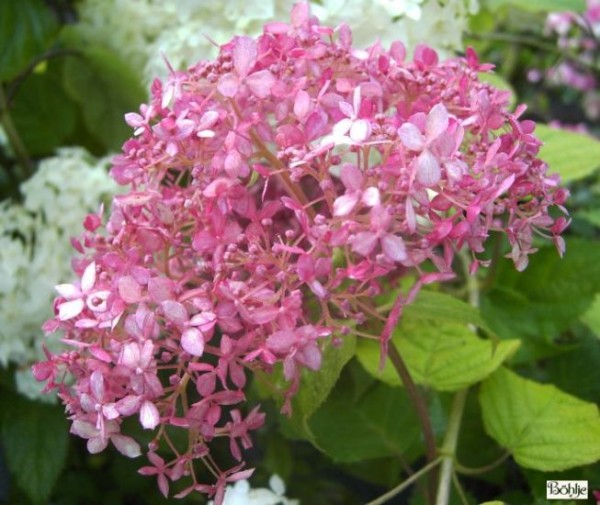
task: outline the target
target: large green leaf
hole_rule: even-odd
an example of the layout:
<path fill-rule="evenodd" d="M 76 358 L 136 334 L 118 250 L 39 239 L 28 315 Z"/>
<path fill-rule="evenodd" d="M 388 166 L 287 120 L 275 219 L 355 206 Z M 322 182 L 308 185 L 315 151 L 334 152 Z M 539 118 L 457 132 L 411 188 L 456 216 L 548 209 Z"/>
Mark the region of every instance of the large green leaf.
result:
<path fill-rule="evenodd" d="M 396 345 L 408 368 L 415 382 L 428 386 L 440 391 L 455 391 L 480 381 L 492 372 L 518 348 L 519 340 L 507 340 L 500 343 L 479 338 L 471 329 L 471 325 L 488 328 L 476 308 L 454 297 L 441 293 L 422 291 L 414 303 L 407 307 L 398 327 L 393 333 L 392 342 Z M 378 342 L 361 339 L 358 344 L 357 357 L 368 372 L 390 385 L 401 385 L 401 380 L 388 359 L 382 371 L 379 369 L 380 347 Z"/>
<path fill-rule="evenodd" d="M 353 402 L 350 396 L 336 389 L 330 398 L 314 415 L 310 421 L 310 426 L 318 445 L 329 457 L 338 462 L 350 462 L 389 456 L 402 456 L 414 442 L 418 441 L 420 430 L 418 420 L 404 389 L 391 387 L 381 383 L 376 383 L 367 390 L 359 400 Z"/>
<path fill-rule="evenodd" d="M 517 273 L 508 261 L 499 266 L 495 287 L 482 296 L 481 310 L 485 318 L 498 334 L 503 337 L 526 336 L 543 340 L 554 337 L 573 323 L 589 308 L 596 293 L 600 291 L 600 246 L 598 242 L 575 239 L 567 240 L 567 250 L 564 258 L 560 258 L 553 247 L 544 247 L 531 258 L 530 264 L 525 272 Z"/>
<path fill-rule="evenodd" d="M 0 2 L 0 82 L 12 80 L 27 67 L 33 61 L 35 57 L 41 55 L 49 46 L 58 29 L 58 22 L 52 12 L 42 0 L 21 0 L 17 1 L 5 0 Z"/>
<path fill-rule="evenodd" d="M 356 337 L 351 336 L 344 338 L 341 345 L 334 346 L 331 342 L 327 342 L 323 350 L 322 365 L 319 371 L 303 370 L 299 391 L 292 400 L 292 413 L 290 417 L 283 416 L 281 421 L 284 433 L 291 438 L 302 438 L 316 443 L 308 422 L 310 418 L 326 399 L 338 380 L 342 370 L 348 361 L 354 356 L 356 348 Z M 280 369 L 270 376 L 261 375 L 263 382 L 270 383 L 270 387 L 262 387 L 262 396 L 269 395 L 274 396 L 277 402 L 282 402 L 282 391 L 289 389 L 289 383 L 284 379 Z"/>
<path fill-rule="evenodd" d="M 124 114 L 138 109 L 141 102 L 145 100 L 145 93 L 138 75 L 133 74 L 131 68 L 114 53 L 99 46 L 84 48 L 83 57 L 67 59 L 64 68 L 64 87 L 72 98 L 81 104 L 85 124 L 87 129 L 101 145 L 108 149 L 118 150 L 124 141 L 131 135 L 131 128 L 124 122 Z"/>
<path fill-rule="evenodd" d="M 578 466 L 594 463 L 600 459 L 600 414 L 596 405 L 581 400 L 563 392 L 552 385 L 543 385 L 521 377 L 507 369 L 501 368 L 483 382 L 479 395 L 485 428 L 489 435 L 511 452 L 517 463 L 524 467 L 545 471 L 559 471 Z"/>
<path fill-rule="evenodd" d="M 11 113 L 17 130 L 29 155 L 34 156 L 50 155 L 56 148 L 62 145 L 72 134 L 75 128 L 77 114 L 75 104 L 68 96 L 62 86 L 58 62 L 51 61 L 44 72 L 32 74 L 25 80 L 15 96 Z"/>
<path fill-rule="evenodd" d="M 583 178 L 593 173 L 600 165 L 600 141 L 588 135 L 562 129 L 554 128 L 542 124 L 538 124 L 535 131 L 535 135 L 544 142 L 539 155 L 549 165 L 550 173 L 559 172 L 563 182 L 567 182 Z"/>
<path fill-rule="evenodd" d="M 415 383 L 431 387 L 439 391 L 456 391 L 481 381 L 495 370 L 519 348 L 520 340 L 507 340 L 497 343 L 479 338 L 466 325 L 435 320 L 418 320 L 406 318 L 394 333 L 392 340 L 406 364 Z M 401 385 L 401 380 L 388 359 L 382 372 L 379 371 L 379 343 L 365 340 L 359 342 L 357 355 L 361 363 L 371 373 L 390 385 Z"/>
<path fill-rule="evenodd" d="M 66 459 L 68 440 L 68 433 L 67 422 L 61 407 L 23 400 L 17 397 L 8 408 L 3 424 L 2 437 L 8 467 L 18 485 L 27 495 L 35 505 L 46 502 L 58 477 L 62 470 Z"/>
<path fill-rule="evenodd" d="M 507 6 L 517 7 L 532 12 L 568 11 L 583 12 L 586 8 L 585 0 L 484 0 L 483 6 L 493 10 Z"/>
<path fill-rule="evenodd" d="M 597 337 L 600 338 L 600 294 L 596 294 L 596 295 L 592 303 L 588 309 L 580 318 L 581 321 L 588 326 Z"/>

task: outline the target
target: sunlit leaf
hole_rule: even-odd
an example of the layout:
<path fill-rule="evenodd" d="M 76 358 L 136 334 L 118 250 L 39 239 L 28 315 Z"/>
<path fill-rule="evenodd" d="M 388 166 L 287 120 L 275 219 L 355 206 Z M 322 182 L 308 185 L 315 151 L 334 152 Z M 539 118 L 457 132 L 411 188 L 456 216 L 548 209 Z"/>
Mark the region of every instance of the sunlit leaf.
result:
<path fill-rule="evenodd" d="M 591 174 L 600 167 L 600 141 L 588 135 L 562 129 L 554 128 L 538 123 L 534 134 L 544 143 L 539 154 L 540 158 L 547 162 L 551 173 L 559 173 L 563 182 L 567 182 L 583 178 Z"/>
<path fill-rule="evenodd" d="M 559 471 L 578 466 L 594 463 L 600 459 L 600 414 L 596 405 L 581 400 L 563 392 L 552 385 L 543 385 L 524 378 L 502 367 L 483 382 L 480 392 L 480 401 L 482 409 L 484 424 L 489 435 L 510 451 L 518 464 L 525 467 L 545 471 Z"/>

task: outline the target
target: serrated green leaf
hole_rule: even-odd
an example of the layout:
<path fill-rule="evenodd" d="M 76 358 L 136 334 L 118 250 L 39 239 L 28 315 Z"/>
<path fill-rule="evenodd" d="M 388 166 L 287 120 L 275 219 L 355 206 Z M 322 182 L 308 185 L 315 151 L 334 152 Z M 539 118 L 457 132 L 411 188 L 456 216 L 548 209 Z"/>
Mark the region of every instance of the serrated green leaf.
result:
<path fill-rule="evenodd" d="M 478 309 L 450 295 L 423 290 L 411 305 L 406 307 L 400 323 L 393 335 L 393 340 L 416 382 L 441 391 L 454 391 L 479 381 L 491 373 L 519 347 L 519 340 L 508 340 L 498 343 L 488 340 L 483 340 L 473 333 L 469 326 L 474 325 L 493 333 L 481 317 Z M 357 356 L 362 365 L 375 377 L 391 385 L 401 385 L 400 379 L 388 359 L 382 372 L 379 369 L 380 348 L 378 343 L 362 339 L 358 341 Z"/>
<path fill-rule="evenodd" d="M 588 135 L 562 129 L 552 128 L 543 124 L 538 124 L 535 130 L 535 134 L 544 144 L 540 150 L 539 157 L 548 164 L 550 173 L 558 172 L 563 182 L 567 182 L 583 178 L 591 174 L 600 167 L 600 141 Z"/>
<path fill-rule="evenodd" d="M 480 381 L 497 369 L 506 359 L 516 352 L 520 344 L 520 340 L 507 340 L 497 343 L 479 338 L 466 325 L 436 320 L 416 319 L 406 317 L 395 332 L 392 340 L 405 362 L 414 381 L 439 391 L 457 391 Z M 362 365 L 371 373 L 390 385 L 401 385 L 401 380 L 388 359 L 382 372 L 379 371 L 379 343 L 370 341 L 360 340 L 357 355 Z"/>
<path fill-rule="evenodd" d="M 559 471 L 578 466 L 594 463 L 600 459 L 600 414 L 596 405 L 581 400 L 563 392 L 552 385 L 543 385 L 521 377 L 502 367 L 482 383 L 479 396 L 485 428 L 489 435 L 510 451 L 518 464 L 524 467 L 545 471 Z"/>
<path fill-rule="evenodd" d="M 543 247 L 531 258 L 529 266 L 524 272 L 518 272 L 507 262 L 500 264 L 496 278 L 496 286 L 482 296 L 481 310 L 484 317 L 499 335 L 507 339 L 515 335 L 544 339 L 549 339 L 567 328 L 573 323 L 589 308 L 596 293 L 600 291 L 600 246 L 598 242 L 570 238 L 567 243 L 567 250 L 564 258 L 560 258 L 553 247 Z"/>
<path fill-rule="evenodd" d="M 597 294 L 594 299 L 588 310 L 580 317 L 580 320 L 590 328 L 599 339 L 600 337 L 600 294 Z"/>
<path fill-rule="evenodd" d="M 74 132 L 77 114 L 75 104 L 70 100 L 62 86 L 58 67 L 53 61 L 43 73 L 32 74 L 25 80 L 15 96 L 11 114 L 17 130 L 30 156 L 41 156 L 50 154 L 66 140 Z"/>
<path fill-rule="evenodd" d="M 585 0 L 485 0 L 483 5 L 491 10 L 496 10 L 503 7 L 510 6 L 533 12 L 570 11 L 581 12 L 585 11 L 586 7 Z"/>
<path fill-rule="evenodd" d="M 405 453 L 412 444 L 419 439 L 420 430 L 418 420 L 404 389 L 391 387 L 381 383 L 375 383 L 357 402 L 352 402 L 348 395 L 341 393 L 332 395 L 310 420 L 310 426 L 318 445 L 329 457 L 338 462 L 350 462 L 389 456 L 399 456 Z"/>
<path fill-rule="evenodd" d="M 21 0 L 17 1 L 0 1 L 0 81 L 10 81 L 23 71 L 32 61 L 35 57 L 41 55 L 49 46 L 58 29 L 58 22 L 49 7 L 41 0 Z"/>
<path fill-rule="evenodd" d="M 350 336 L 343 339 L 342 345 L 335 346 L 328 341 L 323 350 L 322 367 L 317 371 L 303 370 L 299 391 L 292 400 L 292 415 L 288 418 L 284 416 L 281 422 L 284 433 L 290 438 L 301 438 L 311 441 L 316 445 L 316 441 L 312 433 L 308 422 L 310 418 L 329 395 L 339 378 L 342 370 L 348 361 L 354 356 L 356 348 L 356 337 Z M 280 392 L 289 389 L 289 384 L 283 377 L 282 372 L 279 370 L 269 377 L 263 376 L 265 380 L 270 382 L 275 386 L 270 390 L 275 392 L 277 401 L 282 401 Z M 264 389 L 263 394 L 268 390 Z"/>
<path fill-rule="evenodd" d="M 133 73 L 129 65 L 120 59 L 115 53 L 101 47 L 96 46 L 84 48 L 84 56 L 80 58 L 70 58 L 65 62 L 63 78 L 65 88 L 71 97 L 81 104 L 84 121 L 87 129 L 101 145 L 108 149 L 117 150 L 131 134 L 131 128 L 124 122 L 124 114 L 138 109 L 140 104 L 145 98 L 145 92 L 138 76 Z"/>
<path fill-rule="evenodd" d="M 8 467 L 18 485 L 34 504 L 40 504 L 46 501 L 65 463 L 68 443 L 68 426 L 63 412 L 60 407 L 29 401 L 20 398 L 11 405 L 9 419 L 3 426 L 2 437 Z"/>

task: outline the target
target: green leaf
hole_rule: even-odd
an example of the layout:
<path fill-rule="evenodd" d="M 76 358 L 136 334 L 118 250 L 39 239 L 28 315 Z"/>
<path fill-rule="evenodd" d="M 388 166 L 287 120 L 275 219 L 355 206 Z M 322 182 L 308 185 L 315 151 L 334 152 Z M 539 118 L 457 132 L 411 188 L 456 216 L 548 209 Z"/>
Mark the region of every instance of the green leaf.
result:
<path fill-rule="evenodd" d="M 33 60 L 37 56 L 41 55 L 49 46 L 58 30 L 58 22 L 49 7 L 41 0 L 21 0 L 17 1 L 0 1 L 0 81 L 10 81 L 23 71 Z"/>
<path fill-rule="evenodd" d="M 484 0 L 483 6 L 487 7 L 488 9 L 495 10 L 507 6 L 515 7 L 532 12 L 568 11 L 584 12 L 586 8 L 585 0 Z"/>
<path fill-rule="evenodd" d="M 586 401 L 600 403 L 600 357 L 600 346 L 596 337 L 582 332 L 583 334 L 575 345 L 571 344 L 571 348 L 544 363 L 545 378 L 566 393 L 572 394 Z"/>
<path fill-rule="evenodd" d="M 30 75 L 23 83 L 15 96 L 11 113 L 17 130 L 30 156 L 41 156 L 50 154 L 58 147 L 64 144 L 65 140 L 74 132 L 77 117 L 76 106 L 66 93 L 63 87 L 59 72 L 60 65 L 53 61 L 49 64 L 44 72 Z"/>
<path fill-rule="evenodd" d="M 583 178 L 593 173 L 600 165 L 600 141 L 588 135 L 562 129 L 552 128 L 543 124 L 538 124 L 535 130 L 535 134 L 544 144 L 540 150 L 539 157 L 548 164 L 550 173 L 558 172 L 563 182 L 567 182 Z"/>
<path fill-rule="evenodd" d="M 596 336 L 600 338 L 600 294 L 596 294 L 592 304 L 589 308 L 580 318 L 581 321 L 589 327 Z"/>
<path fill-rule="evenodd" d="M 10 412 L 5 420 L 2 432 L 2 442 L 4 446 L 6 459 L 9 470 L 14 476 L 16 482 L 34 504 L 40 504 L 46 502 L 59 475 L 65 463 L 68 443 L 68 428 L 64 413 L 60 407 L 25 400 L 17 397 L 10 407 Z"/>
<path fill-rule="evenodd" d="M 580 211 L 576 213 L 576 218 L 580 218 L 585 220 L 596 227 L 600 228 L 600 209 L 596 208 L 595 209 L 585 210 Z"/>
<path fill-rule="evenodd" d="M 477 309 L 454 297 L 445 294 L 426 291 L 422 291 L 413 304 L 407 307 L 398 327 L 394 332 L 392 340 L 403 358 L 415 382 L 431 387 L 439 391 L 455 391 L 480 381 L 491 373 L 516 351 L 519 345 L 519 340 L 507 340 L 499 343 L 479 338 L 471 329 L 469 324 L 487 328 Z M 357 357 L 366 370 L 375 377 L 391 385 L 401 385 L 400 379 L 388 358 L 382 372 L 379 368 L 380 347 L 378 342 L 361 339 L 358 344 Z"/>
<path fill-rule="evenodd" d="M 140 103 L 145 100 L 146 95 L 138 76 L 134 74 L 128 64 L 114 53 L 100 46 L 84 48 L 84 58 L 69 58 L 65 63 L 63 76 L 65 89 L 72 98 L 81 104 L 84 121 L 87 129 L 101 145 L 108 149 L 117 150 L 131 134 L 131 128 L 124 122 L 124 114 L 139 108 Z"/>
<path fill-rule="evenodd" d="M 531 258 L 529 266 L 526 271 L 519 273 L 508 262 L 500 263 L 496 280 L 496 286 L 482 296 L 481 310 L 483 315 L 488 322 L 501 337 L 508 338 L 516 335 L 549 340 L 570 326 L 589 308 L 595 295 L 600 289 L 600 243 L 578 239 L 569 239 L 567 243 L 567 250 L 564 258 L 560 258 L 553 247 L 543 247 Z"/>
<path fill-rule="evenodd" d="M 368 459 L 403 455 L 414 442 L 418 441 L 420 432 L 418 420 L 406 393 L 402 388 L 392 387 L 376 382 L 361 398 L 353 402 L 350 396 L 337 388 L 328 400 L 315 414 L 310 421 L 310 426 L 319 447 L 336 462 L 352 462 Z"/>
<path fill-rule="evenodd" d="M 563 392 L 552 385 L 543 385 L 521 377 L 507 369 L 501 368 L 482 383 L 479 396 L 485 428 L 489 435 L 512 453 L 516 462 L 523 467 L 546 471 L 559 471 L 578 466 L 594 463 L 600 459 L 600 414 L 596 405 L 581 400 Z"/>
<path fill-rule="evenodd" d="M 308 422 L 313 414 L 326 399 L 337 382 L 346 363 L 354 356 L 356 348 L 356 337 L 349 336 L 344 338 L 341 346 L 332 345 L 331 340 L 327 342 L 323 350 L 322 367 L 317 371 L 303 369 L 299 392 L 292 399 L 292 414 L 290 418 L 284 416 L 281 421 L 284 433 L 291 438 L 302 438 L 316 443 Z M 265 377 L 268 381 L 273 383 L 276 391 L 284 391 L 289 387 L 289 383 L 284 379 L 280 370 L 269 377 Z"/>

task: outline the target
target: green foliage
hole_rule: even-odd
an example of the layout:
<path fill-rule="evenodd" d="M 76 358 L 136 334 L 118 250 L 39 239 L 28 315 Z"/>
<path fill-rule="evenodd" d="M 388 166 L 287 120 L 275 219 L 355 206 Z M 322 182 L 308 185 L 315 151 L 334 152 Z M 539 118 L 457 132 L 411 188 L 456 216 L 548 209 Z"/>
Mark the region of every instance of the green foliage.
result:
<path fill-rule="evenodd" d="M 64 466 L 67 454 L 68 436 L 67 422 L 62 407 L 29 401 L 4 392 L 0 407 L 3 412 L 1 440 L 4 447 L 7 465 L 17 484 L 34 504 L 41 504 L 46 502 Z"/>
<path fill-rule="evenodd" d="M 28 67 L 34 59 L 48 49 L 58 31 L 58 23 L 53 13 L 42 0 L 27 0 L 11 1 L 0 1 L 0 82 L 9 81 L 16 77 Z"/>
<path fill-rule="evenodd" d="M 304 438 L 316 444 L 316 440 L 308 423 L 309 419 L 329 395 L 339 378 L 342 370 L 355 353 L 356 343 L 356 338 L 345 338 L 341 346 L 333 345 L 330 340 L 323 349 L 322 366 L 317 372 L 303 370 L 300 390 L 294 397 L 292 401 L 292 414 L 290 418 L 284 417 L 281 421 L 285 434 L 291 438 Z M 289 384 L 284 378 L 280 367 L 277 372 L 270 376 L 262 375 L 263 386 L 261 392 L 263 396 L 273 396 L 281 405 L 282 399 L 282 392 L 289 388 Z"/>
<path fill-rule="evenodd" d="M 564 258 L 560 258 L 553 247 L 543 247 L 531 260 L 528 269 L 522 273 L 516 272 L 509 262 L 502 263 L 498 270 L 493 288 L 486 292 L 482 298 L 482 312 L 485 319 L 502 338 L 531 337 L 523 340 L 522 359 L 535 359 L 549 353 L 554 345 L 551 341 L 576 321 L 590 306 L 596 293 L 600 290 L 600 246 L 597 242 L 578 239 L 572 239 L 567 241 L 567 251 Z"/>
<path fill-rule="evenodd" d="M 11 113 L 16 127 L 30 156 L 37 156 L 50 154 L 58 145 L 64 145 L 66 140 L 72 135 L 75 129 L 77 116 L 75 105 L 63 88 L 60 73 L 60 66 L 54 61 L 50 61 L 43 72 L 35 73 L 26 79 L 16 93 Z"/>
<path fill-rule="evenodd" d="M 138 78 L 132 72 L 128 64 L 112 52 L 98 46 L 84 48 L 82 58 L 71 58 L 65 61 L 63 78 L 66 91 L 71 98 L 80 104 L 85 126 L 89 134 L 93 136 L 100 145 L 107 149 L 117 150 L 131 134 L 131 129 L 123 119 L 124 114 L 137 109 L 145 99 L 145 92 Z"/>
<path fill-rule="evenodd" d="M 490 374 L 515 352 L 519 345 L 519 340 L 508 340 L 497 343 L 479 338 L 468 325 L 478 323 L 485 326 L 476 309 L 449 295 L 423 291 L 414 305 L 407 308 L 398 328 L 394 332 L 392 340 L 405 362 L 415 382 L 440 391 L 455 391 L 476 383 Z M 401 385 L 401 380 L 388 359 L 382 372 L 379 369 L 380 348 L 378 342 L 359 340 L 357 357 L 368 372 L 390 385 Z"/>
<path fill-rule="evenodd" d="M 580 320 L 590 328 L 596 336 L 600 338 L 600 294 L 596 294 L 595 298 L 589 308 L 585 313 L 581 315 Z"/>
<path fill-rule="evenodd" d="M 318 446 L 336 462 L 351 462 L 389 456 L 401 457 L 419 437 L 419 424 L 413 409 L 404 390 L 396 387 L 391 387 L 382 383 L 374 383 L 359 399 L 353 399 L 344 388 L 336 388 L 331 398 L 315 413 L 310 422 L 311 431 L 315 436 Z"/>
<path fill-rule="evenodd" d="M 576 11 L 580 12 L 586 9 L 585 0 L 483 0 L 482 4 L 485 7 L 492 10 L 496 10 L 505 7 L 516 7 L 524 10 L 533 12 L 570 11 Z"/>
<path fill-rule="evenodd" d="M 600 414 L 596 405 L 581 400 L 563 392 L 551 385 L 542 385 L 521 377 L 507 369 L 501 368 L 483 382 L 480 392 L 480 399 L 486 431 L 501 445 L 507 448 L 513 455 L 518 464 L 524 467 L 545 471 L 561 471 L 572 467 L 594 463 L 600 459 Z"/>
<path fill-rule="evenodd" d="M 534 133 L 544 144 L 540 150 L 540 157 L 548 163 L 551 172 L 559 173 L 563 182 L 567 182 L 583 178 L 593 173 L 600 165 L 600 141 L 588 135 L 562 129 L 554 128 L 542 124 L 538 124 Z"/>

